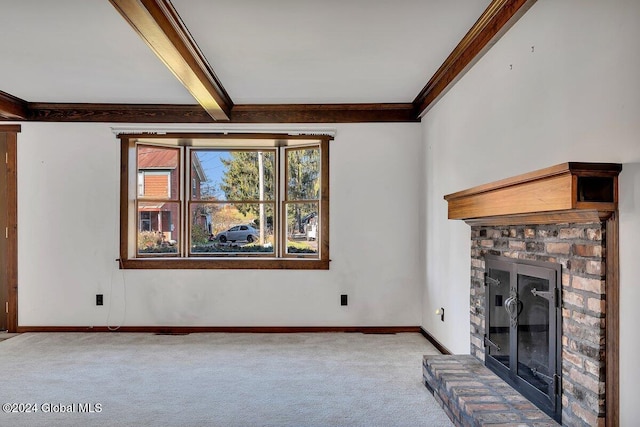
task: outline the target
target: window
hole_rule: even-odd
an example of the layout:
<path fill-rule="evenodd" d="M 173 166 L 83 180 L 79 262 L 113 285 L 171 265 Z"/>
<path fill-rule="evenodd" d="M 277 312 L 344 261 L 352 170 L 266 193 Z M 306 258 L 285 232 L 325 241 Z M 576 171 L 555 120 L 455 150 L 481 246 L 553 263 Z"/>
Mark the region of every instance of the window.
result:
<path fill-rule="evenodd" d="M 184 268 L 191 269 L 212 268 L 328 269 L 329 263 L 329 136 L 295 136 L 275 134 L 174 134 L 152 135 L 126 134 L 120 136 L 122 146 L 121 207 L 121 267 L 126 268 Z"/>

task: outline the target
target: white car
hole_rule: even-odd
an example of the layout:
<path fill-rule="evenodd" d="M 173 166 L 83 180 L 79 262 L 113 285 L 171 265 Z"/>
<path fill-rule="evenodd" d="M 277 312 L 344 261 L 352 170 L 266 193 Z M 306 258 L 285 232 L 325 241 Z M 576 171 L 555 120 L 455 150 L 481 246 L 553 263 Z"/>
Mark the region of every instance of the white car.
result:
<path fill-rule="evenodd" d="M 219 233 L 216 237 L 217 240 L 222 243 L 226 243 L 228 241 L 232 242 L 241 241 L 245 241 L 251 243 L 259 239 L 259 231 L 253 227 L 249 225 L 237 225 L 223 232 Z"/>

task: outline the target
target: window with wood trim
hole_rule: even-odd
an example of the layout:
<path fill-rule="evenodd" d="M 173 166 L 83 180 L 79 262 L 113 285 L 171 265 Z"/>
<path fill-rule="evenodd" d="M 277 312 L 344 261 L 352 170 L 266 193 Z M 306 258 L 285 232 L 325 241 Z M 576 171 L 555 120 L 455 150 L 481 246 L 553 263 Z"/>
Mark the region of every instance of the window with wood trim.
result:
<path fill-rule="evenodd" d="M 329 269 L 329 136 L 311 136 L 271 134 L 184 134 L 140 135 L 125 134 L 120 136 L 122 146 L 120 262 L 122 268 L 184 269 Z"/>

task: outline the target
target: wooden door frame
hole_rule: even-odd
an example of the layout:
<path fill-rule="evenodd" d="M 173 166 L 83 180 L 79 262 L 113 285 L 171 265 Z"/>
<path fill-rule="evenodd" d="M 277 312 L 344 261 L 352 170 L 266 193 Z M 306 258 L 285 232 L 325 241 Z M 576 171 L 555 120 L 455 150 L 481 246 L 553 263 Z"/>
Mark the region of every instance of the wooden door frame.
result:
<path fill-rule="evenodd" d="M 18 248 L 17 235 L 18 230 L 17 217 L 17 135 L 21 130 L 21 125 L 0 125 L 0 133 L 6 134 L 7 142 L 7 147 L 6 166 L 7 172 L 6 176 L 7 196 L 7 230 L 6 234 L 7 246 L 7 257 L 6 261 L 7 283 L 8 288 L 7 297 L 8 306 L 7 321 L 7 328 L 8 332 L 16 332 L 18 324 L 18 256 L 17 252 Z"/>

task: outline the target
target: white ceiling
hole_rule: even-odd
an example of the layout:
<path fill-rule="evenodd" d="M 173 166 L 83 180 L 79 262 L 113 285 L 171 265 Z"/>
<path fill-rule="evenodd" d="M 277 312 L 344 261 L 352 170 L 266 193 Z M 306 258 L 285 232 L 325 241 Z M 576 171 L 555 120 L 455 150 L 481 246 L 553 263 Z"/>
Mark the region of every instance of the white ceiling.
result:
<path fill-rule="evenodd" d="M 173 4 L 235 104 L 256 103 L 320 103 L 411 102 L 488 5 L 490 0 L 172 0 Z M 0 0 L 0 90 L 31 102 L 152 103 L 195 104 L 194 99 L 156 57 L 107 0 Z"/>

